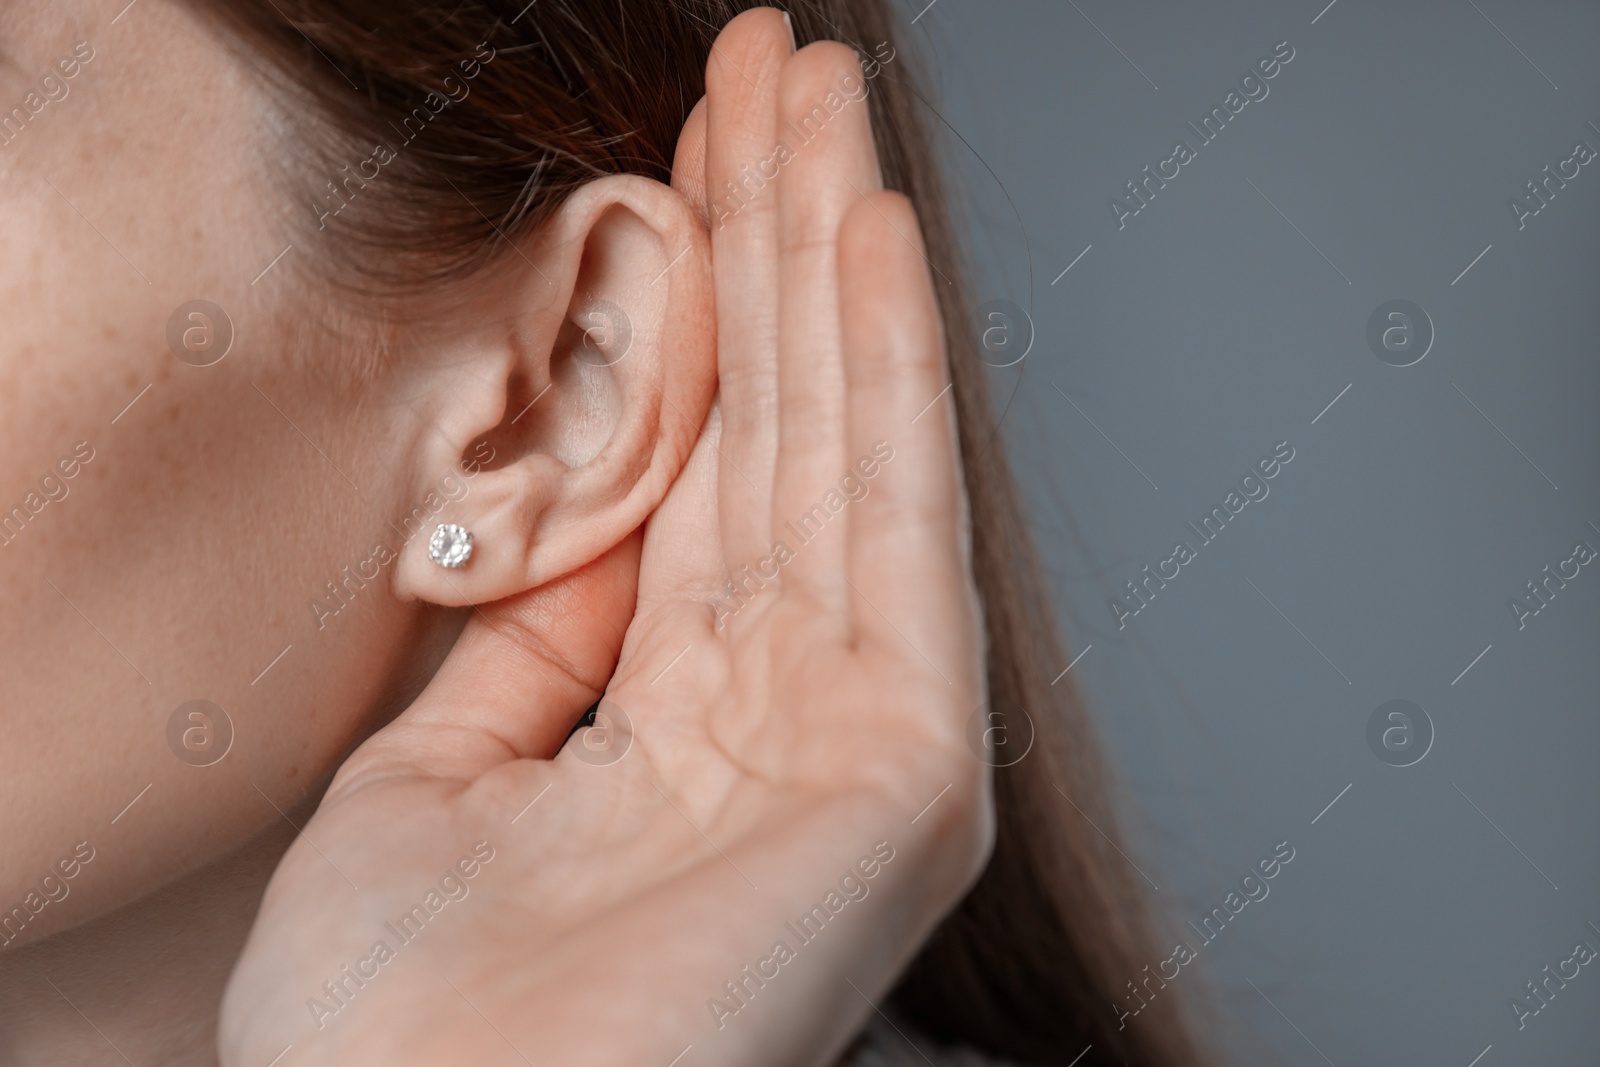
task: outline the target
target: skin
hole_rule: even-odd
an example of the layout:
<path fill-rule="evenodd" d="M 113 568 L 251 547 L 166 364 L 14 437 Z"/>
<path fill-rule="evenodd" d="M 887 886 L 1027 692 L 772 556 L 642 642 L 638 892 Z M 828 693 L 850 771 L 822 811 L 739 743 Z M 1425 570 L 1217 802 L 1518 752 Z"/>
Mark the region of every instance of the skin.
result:
<path fill-rule="evenodd" d="M 708 94 L 686 127 L 672 189 L 631 175 L 593 181 L 497 268 L 419 306 L 373 374 L 348 371 L 374 344 L 370 319 L 299 289 L 288 259 L 251 285 L 302 218 L 264 176 L 276 158 L 259 139 L 265 91 L 176 3 L 143 0 L 120 18 L 66 0 L 43 9 L 0 6 L 8 100 L 82 38 L 97 56 L 0 156 L 1 294 L 11 309 L 0 351 L 0 395 L 15 399 L 0 426 L 0 501 L 19 500 L 75 441 L 90 440 L 96 456 L 0 553 L 3 700 L 0 902 L 21 900 L 81 840 L 95 855 L 0 955 L 0 1058 L 21 1063 L 218 1063 L 341 1063 L 666 1063 L 693 1042 L 698 1063 L 828 1063 L 982 866 L 993 832 L 988 778 L 964 745 L 965 717 L 983 700 L 981 647 L 951 409 L 944 401 L 912 421 L 947 386 L 933 294 L 909 202 L 882 190 L 864 106 L 847 106 L 746 210 L 708 230 L 702 192 L 770 153 L 776 129 L 859 68 L 848 48 L 820 43 L 795 54 L 781 15 L 751 11 L 724 29 L 707 71 Z M 881 841 L 895 857 L 764 995 L 718 1028 L 706 1004 Z M 718 627 L 709 602 L 881 440 L 894 457 L 753 602 Z M 319 1028 L 307 1002 L 482 842 L 493 850 L 435 922 Z M 435 517 L 474 530 L 473 561 L 446 572 L 391 527 L 488 442 L 495 455 Z M 229 311 L 236 347 L 210 368 L 179 362 L 163 339 L 171 309 L 201 293 Z M 166 731 L 175 707 L 199 696 L 223 706 L 235 730 L 226 758 L 204 768 L 175 759 Z M 398 555 L 331 620 L 307 604 L 382 537 Z M 634 343 L 611 363 L 582 332 L 598 298 L 625 309 Z M 570 724 L 603 693 L 630 723 L 565 740 Z"/>

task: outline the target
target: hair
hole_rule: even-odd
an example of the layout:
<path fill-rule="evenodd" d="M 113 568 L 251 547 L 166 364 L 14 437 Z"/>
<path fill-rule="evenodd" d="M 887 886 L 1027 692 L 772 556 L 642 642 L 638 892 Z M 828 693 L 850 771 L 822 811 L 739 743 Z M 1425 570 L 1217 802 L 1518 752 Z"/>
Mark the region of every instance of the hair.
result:
<path fill-rule="evenodd" d="M 303 197 L 312 255 L 296 262 L 345 288 L 393 297 L 472 277 L 541 225 L 572 191 L 601 175 L 630 171 L 668 182 L 679 132 L 700 96 L 712 39 L 750 0 L 193 0 L 248 57 L 257 58 L 293 150 L 277 168 L 291 196 Z M 1117 844 L 1116 820 L 1088 717 L 1068 678 L 1051 681 L 1065 662 L 1041 565 L 1002 449 L 959 264 L 961 259 L 910 56 L 897 55 L 876 77 L 868 101 L 886 186 L 910 196 L 925 232 L 927 254 L 950 284 L 938 287 L 972 521 L 972 562 L 987 629 L 987 674 L 991 708 L 1023 708 L 1036 734 L 1026 759 L 994 772 L 997 832 L 988 868 L 924 946 L 891 995 L 899 1014 L 932 1038 L 1035 1064 L 1133 1064 L 1167 1067 L 1202 1063 L 1200 1046 L 1174 999 L 1128 1026 L 1114 1006 L 1159 953 L 1139 886 Z M 897 36 L 888 0 L 788 0 L 797 42 L 837 38 L 870 57 Z"/>

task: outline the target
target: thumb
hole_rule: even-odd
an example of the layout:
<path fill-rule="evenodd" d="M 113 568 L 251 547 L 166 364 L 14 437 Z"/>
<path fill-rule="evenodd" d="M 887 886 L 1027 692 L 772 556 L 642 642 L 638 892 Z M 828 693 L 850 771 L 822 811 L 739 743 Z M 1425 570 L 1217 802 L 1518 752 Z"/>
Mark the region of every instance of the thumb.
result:
<path fill-rule="evenodd" d="M 615 667 L 636 602 L 642 531 L 636 531 L 589 564 L 553 582 L 475 609 L 458 641 L 429 685 L 408 709 L 360 746 L 340 769 L 328 791 L 329 801 L 390 776 L 418 776 L 470 780 L 513 758 L 552 758 L 584 711 L 601 698 Z"/>

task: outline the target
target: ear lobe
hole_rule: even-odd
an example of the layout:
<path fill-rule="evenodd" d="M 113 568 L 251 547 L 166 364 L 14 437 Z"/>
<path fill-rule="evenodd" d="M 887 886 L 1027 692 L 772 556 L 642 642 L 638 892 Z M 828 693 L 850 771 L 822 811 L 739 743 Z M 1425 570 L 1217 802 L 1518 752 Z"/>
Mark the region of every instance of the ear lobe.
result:
<path fill-rule="evenodd" d="M 469 321 L 483 323 L 451 343 L 448 365 L 429 369 L 425 391 L 437 430 L 418 445 L 420 492 L 443 470 L 463 469 L 469 492 L 430 514 L 426 529 L 406 543 L 395 574 L 396 594 L 448 605 L 490 602 L 543 585 L 592 561 L 626 538 L 658 506 L 692 450 L 715 391 L 715 333 L 708 235 L 680 193 L 641 176 L 621 175 L 597 179 L 573 193 L 535 237 L 489 268 L 503 276 L 479 281 Z M 429 559 L 428 541 L 437 523 L 456 523 L 473 533 L 473 551 L 466 565 L 451 570 Z"/>

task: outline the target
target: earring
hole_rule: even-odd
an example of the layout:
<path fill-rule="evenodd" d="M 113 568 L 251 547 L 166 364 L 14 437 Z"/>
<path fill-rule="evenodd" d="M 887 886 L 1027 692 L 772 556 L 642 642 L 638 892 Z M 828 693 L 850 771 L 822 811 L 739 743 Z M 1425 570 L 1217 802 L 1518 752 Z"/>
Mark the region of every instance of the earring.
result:
<path fill-rule="evenodd" d="M 473 552 L 473 534 L 460 525 L 445 523 L 437 526 L 431 537 L 428 548 L 428 557 L 435 563 L 450 569 L 458 569 L 465 566 Z"/>

